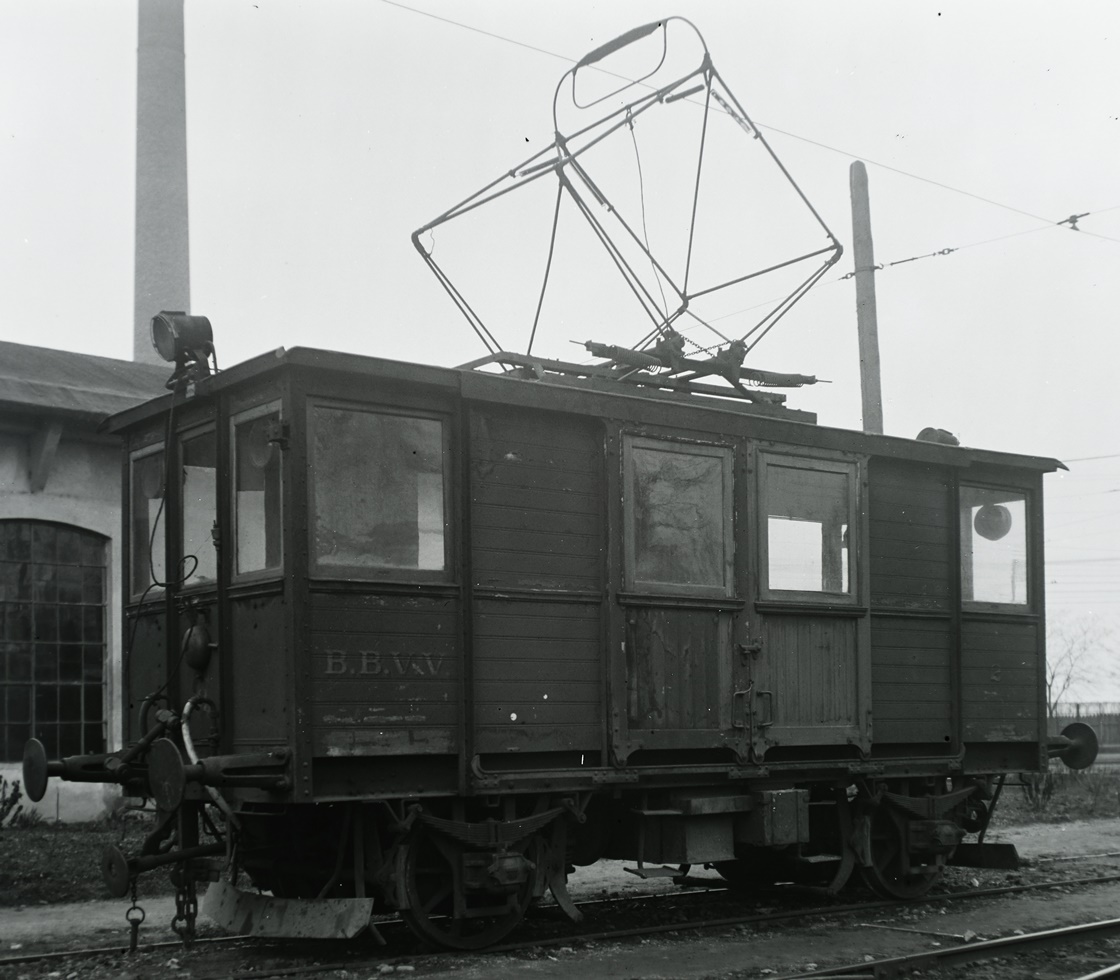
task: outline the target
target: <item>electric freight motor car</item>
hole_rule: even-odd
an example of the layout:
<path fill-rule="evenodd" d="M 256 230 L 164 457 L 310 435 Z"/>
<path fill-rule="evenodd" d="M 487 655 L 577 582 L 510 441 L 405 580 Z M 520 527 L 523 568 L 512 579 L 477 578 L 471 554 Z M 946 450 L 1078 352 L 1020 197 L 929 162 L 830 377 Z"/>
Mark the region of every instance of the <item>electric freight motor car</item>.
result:
<path fill-rule="evenodd" d="M 207 881 L 216 916 L 234 926 L 262 906 L 332 898 L 352 933 L 376 910 L 396 910 L 424 938 L 450 947 L 482 946 L 505 936 L 546 890 L 575 915 L 564 885 L 572 866 L 619 857 L 645 876 L 707 863 L 737 886 L 801 874 L 839 890 L 854 870 L 883 896 L 923 895 L 969 835 L 983 834 L 1005 773 L 1045 771 L 1050 752 L 1083 767 L 1095 752 L 1083 727 L 1048 740 L 1044 695 L 1042 478 L 1058 461 L 829 428 L 771 398 L 718 397 L 701 386 L 668 388 L 634 373 L 501 355 L 488 367 L 447 369 L 306 349 L 270 353 L 212 376 L 184 357 L 170 393 L 111 420 L 125 447 L 124 749 L 52 762 L 54 746 L 31 742 L 24 767 L 28 794 L 41 799 L 48 777 L 115 782 L 156 804 L 155 828 L 138 856 L 109 851 L 102 864 L 112 890 L 123 896 L 137 873 L 166 864 L 176 869 L 182 918 L 191 919 L 195 881 Z M 273 898 L 235 890 L 240 871 Z M 200 318 L 167 318 L 187 335 Z"/>

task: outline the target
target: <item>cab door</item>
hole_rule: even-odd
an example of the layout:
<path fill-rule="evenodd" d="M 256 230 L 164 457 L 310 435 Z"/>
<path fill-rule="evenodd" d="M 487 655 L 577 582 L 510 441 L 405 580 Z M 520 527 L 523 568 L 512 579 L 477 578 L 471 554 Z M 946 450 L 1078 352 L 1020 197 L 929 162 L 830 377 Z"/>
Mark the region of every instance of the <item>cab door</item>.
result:
<path fill-rule="evenodd" d="M 744 707 L 735 701 L 744 697 L 745 678 L 742 658 L 734 655 L 733 642 L 744 604 L 736 594 L 735 554 L 734 447 L 728 444 L 624 434 L 621 449 L 622 583 L 616 595 L 616 622 L 621 621 L 620 670 L 615 672 L 613 742 L 616 761 L 623 762 L 635 751 L 729 749 L 742 758 L 747 750 Z"/>
<path fill-rule="evenodd" d="M 871 734 L 870 631 L 865 533 L 866 461 L 856 457 L 775 446 L 759 448 L 756 457 L 756 539 L 758 543 L 757 597 L 749 633 L 752 756 L 759 762 L 775 747 L 794 748 L 811 758 L 813 747 L 848 745 L 861 752 L 869 751 Z"/>

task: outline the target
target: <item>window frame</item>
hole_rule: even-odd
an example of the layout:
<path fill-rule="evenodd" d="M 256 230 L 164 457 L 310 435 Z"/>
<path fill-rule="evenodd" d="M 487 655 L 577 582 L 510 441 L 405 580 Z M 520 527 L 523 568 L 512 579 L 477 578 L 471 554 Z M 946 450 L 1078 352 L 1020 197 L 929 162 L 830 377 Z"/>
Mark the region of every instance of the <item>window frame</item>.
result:
<path fill-rule="evenodd" d="M 127 558 L 127 586 L 126 591 L 131 601 L 139 601 L 141 597 L 162 596 L 166 594 L 166 586 L 155 583 L 153 569 L 148 565 L 148 585 L 138 590 L 134 589 L 135 563 L 135 483 L 136 463 L 141 459 L 160 453 L 164 453 L 163 468 L 163 505 L 160 520 L 163 524 L 164 556 L 164 568 L 162 573 L 166 583 L 169 572 L 168 565 L 167 531 L 168 525 L 168 488 L 166 484 L 167 470 L 166 443 L 162 440 L 128 452 L 128 521 L 127 525 L 129 550 Z M 150 528 L 144 543 L 146 552 L 152 537 Z"/>
<path fill-rule="evenodd" d="M 306 461 L 308 472 L 306 487 L 307 518 L 306 522 L 307 568 L 308 578 L 316 580 L 351 580 L 377 582 L 448 583 L 454 581 L 454 555 L 451 528 L 451 517 L 454 493 L 451 453 L 451 436 L 452 418 L 448 413 L 422 408 L 338 399 L 308 397 L 306 401 Z M 436 422 L 440 425 L 443 490 L 443 522 L 442 527 L 443 567 L 438 569 L 399 567 L 363 567 L 319 562 L 315 557 L 316 485 L 314 474 L 314 449 L 315 427 L 314 414 L 317 408 Z"/>
<path fill-rule="evenodd" d="M 810 451 L 788 451 L 768 448 L 759 450 L 757 455 L 758 481 L 757 505 L 758 509 L 758 579 L 760 600 L 808 604 L 860 606 L 864 587 L 861 550 L 859 544 L 862 540 L 862 508 L 860 492 L 863 482 L 861 460 L 853 457 L 817 454 Z M 848 593 L 819 590 L 778 589 L 770 587 L 769 532 L 771 482 L 770 469 L 774 467 L 837 474 L 847 477 L 848 495 Z"/>
<path fill-rule="evenodd" d="M 1035 565 L 1037 561 L 1033 539 L 1034 519 L 1032 515 L 1034 496 L 1032 489 L 1019 485 L 989 481 L 960 479 L 957 484 L 955 497 L 956 505 L 958 540 L 958 554 L 957 571 L 961 608 L 963 612 L 996 612 L 1005 614 L 1031 616 L 1037 613 L 1037 590 L 1035 580 Z M 1017 603 L 965 598 L 965 550 L 963 537 L 967 525 L 970 534 L 975 534 L 975 529 L 963 521 L 962 492 L 966 487 L 970 489 L 999 492 L 1021 497 L 1023 501 L 1023 537 L 1026 566 L 1024 574 L 1026 593 L 1026 602 Z"/>
<path fill-rule="evenodd" d="M 284 450 L 282 446 L 277 446 L 280 468 L 279 491 L 280 530 L 279 534 L 280 562 L 275 566 L 242 572 L 238 567 L 238 517 L 237 484 L 238 463 L 237 450 L 237 427 L 275 413 L 281 425 L 285 423 L 283 400 L 276 398 L 240 411 L 230 416 L 228 428 L 228 457 L 230 465 L 229 481 L 230 549 L 230 574 L 232 582 L 239 583 L 282 578 L 286 564 L 285 523 L 287 504 L 285 489 Z"/>
<path fill-rule="evenodd" d="M 77 535 L 80 555 L 77 565 L 63 561 L 58 555 L 48 560 L 35 557 L 33 536 L 26 562 L 29 569 L 31 585 L 26 598 L 5 598 L 4 603 L 27 606 L 29 613 L 30 640 L 25 641 L 29 648 L 28 675 L 24 680 L 7 676 L 4 659 L 0 658 L 0 724 L 6 728 L 0 740 L 0 765 L 19 762 L 22 745 L 11 754 L 13 729 L 25 726 L 29 737 L 43 738 L 44 743 L 53 744 L 52 756 L 105 752 L 107 743 L 108 729 L 106 686 L 109 680 L 108 660 L 111 604 L 110 539 L 99 532 L 64 522 L 34 518 L 4 518 L 0 523 L 27 526 L 33 535 L 41 529 L 56 535 L 67 532 Z M 84 579 L 81 588 L 79 601 L 63 601 L 57 589 L 53 598 L 38 596 L 34 566 L 98 571 L 100 600 L 87 599 Z M 58 631 L 53 640 L 38 639 L 36 635 L 39 611 L 53 608 Z M 27 691 L 27 722 L 14 722 L 8 712 L 12 691 L 18 688 Z M 61 612 L 80 609 L 81 631 L 79 637 L 66 639 L 62 635 Z M 41 677 L 39 671 L 40 647 L 53 647 L 54 677 Z M 54 717 L 47 722 L 39 717 L 41 692 L 53 689 L 55 701 Z M 90 640 L 86 633 L 90 623 L 85 612 L 90 609 L 98 609 L 99 638 Z M 77 656 L 76 677 L 64 678 L 64 655 L 68 646 L 72 656 Z M 63 714 L 63 691 L 75 693 L 77 716 Z M 64 745 L 63 740 L 64 727 L 77 727 L 77 744 Z M 97 676 L 92 680 L 87 673 L 90 653 L 96 653 Z M 99 555 L 97 563 L 86 563 L 86 545 L 95 546 Z M 96 719 L 88 713 L 91 698 L 98 706 Z M 2 747 L 6 741 L 12 757 L 7 758 Z M 49 726 L 54 734 L 46 738 L 43 726 Z"/>
<path fill-rule="evenodd" d="M 694 441 L 667 437 L 623 433 L 622 470 L 623 548 L 623 589 L 633 594 L 701 598 L 733 598 L 736 594 L 735 554 L 736 550 L 735 517 L 735 447 L 725 443 Z M 722 559 L 723 585 L 697 585 L 685 583 L 657 582 L 639 579 L 637 571 L 637 539 L 633 487 L 634 470 L 633 452 L 636 448 L 718 459 L 721 463 L 722 513 L 724 553 Z"/>

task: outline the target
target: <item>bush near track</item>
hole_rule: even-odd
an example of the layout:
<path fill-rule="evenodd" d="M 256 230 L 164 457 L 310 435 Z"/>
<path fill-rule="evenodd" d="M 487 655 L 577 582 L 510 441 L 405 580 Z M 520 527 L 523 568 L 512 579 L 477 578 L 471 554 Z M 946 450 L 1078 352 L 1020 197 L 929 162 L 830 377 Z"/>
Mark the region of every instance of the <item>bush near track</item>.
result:
<path fill-rule="evenodd" d="M 138 853 L 148 822 L 130 818 L 113 817 L 93 824 L 24 823 L 0 828 L 0 907 L 94 900 L 108 897 L 97 863 L 103 847 L 114 844 L 127 854 Z M 1120 772 L 1090 769 L 1083 772 L 1055 771 L 1021 786 L 1013 784 L 1018 777 L 1010 776 L 1001 796 L 993 826 L 1001 828 L 1039 822 L 1057 823 L 1078 819 L 1106 818 L 1120 816 Z M 139 877 L 140 897 L 173 893 L 166 873 L 157 870 Z"/>
<path fill-rule="evenodd" d="M 1114 817 L 1120 815 L 1120 773 L 1113 769 L 1090 768 L 1079 772 L 1060 767 L 1041 775 L 1024 774 L 1020 777 L 1010 776 L 997 806 L 995 823 L 1003 827 L 1032 823 L 1058 823 L 1072 820 Z M 1018 781 L 1022 785 L 1010 785 Z"/>
<path fill-rule="evenodd" d="M 147 821 L 111 818 L 94 823 L 69 824 L 40 821 L 17 821 L 0 829 L 0 907 L 10 907 L 104 899 L 109 897 L 99 869 L 99 858 L 104 847 L 115 844 L 127 854 L 137 853 L 147 832 Z M 174 893 L 166 874 L 158 871 L 140 876 L 138 886 L 140 897 Z"/>

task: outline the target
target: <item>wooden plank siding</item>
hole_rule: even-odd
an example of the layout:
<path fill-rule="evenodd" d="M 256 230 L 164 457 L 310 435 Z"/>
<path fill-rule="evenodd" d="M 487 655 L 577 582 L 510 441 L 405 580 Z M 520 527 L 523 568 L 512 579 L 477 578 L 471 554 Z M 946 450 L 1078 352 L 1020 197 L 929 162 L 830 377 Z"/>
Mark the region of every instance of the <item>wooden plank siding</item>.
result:
<path fill-rule="evenodd" d="M 869 495 L 873 725 L 875 743 L 936 744 L 943 746 L 952 740 L 954 725 L 953 656 L 956 644 L 956 628 L 952 613 L 956 575 L 953 540 L 956 525 L 949 474 L 924 464 L 878 458 L 871 461 Z"/>
<path fill-rule="evenodd" d="M 628 612 L 627 667 L 628 726 L 632 733 L 641 730 L 724 730 L 730 728 L 731 620 L 729 616 L 708 610 L 633 608 Z"/>
<path fill-rule="evenodd" d="M 599 591 L 602 581 L 602 441 L 595 426 L 584 420 L 540 414 L 490 415 L 474 412 L 471 421 L 471 561 L 476 587 Z"/>
<path fill-rule="evenodd" d="M 597 604 L 478 599 L 474 620 L 475 748 L 480 752 L 502 752 L 567 750 L 596 751 L 601 743 L 600 609 Z"/>
<path fill-rule="evenodd" d="M 231 686 L 241 708 L 232 717 L 231 745 L 238 751 L 260 751 L 287 742 L 290 738 L 287 693 L 291 680 L 288 664 L 286 604 L 282 595 L 233 598 L 229 601 L 230 649 L 237 651 L 228 667 Z"/>
<path fill-rule="evenodd" d="M 874 739 L 876 743 L 943 743 L 952 735 L 952 657 L 953 632 L 949 620 L 934 619 L 878 614 L 872 620 L 872 690 L 874 718 Z"/>
<path fill-rule="evenodd" d="M 773 726 L 804 729 L 811 735 L 815 727 L 855 726 L 858 722 L 854 709 L 857 704 L 858 664 L 857 650 L 858 620 L 769 614 L 765 620 L 763 630 L 763 648 L 769 663 L 769 681 L 773 696 Z"/>
<path fill-rule="evenodd" d="M 454 752 L 458 744 L 459 680 L 461 668 L 456 600 L 433 596 L 312 593 L 308 613 L 311 648 L 311 726 L 313 747 L 316 755 L 430 754 Z"/>
<path fill-rule="evenodd" d="M 583 418 L 525 411 L 513 413 L 479 409 L 471 412 L 470 489 L 470 559 L 473 594 L 472 636 L 473 748 L 480 753 L 599 751 L 602 741 L 602 598 L 604 585 L 603 440 L 599 423 Z"/>
<path fill-rule="evenodd" d="M 869 512 L 870 523 L 871 597 L 873 609 L 892 608 L 933 611 L 949 611 L 952 581 L 957 572 L 952 563 L 951 531 L 955 524 L 947 476 L 938 479 L 927 467 L 876 458 L 871 465 Z"/>
<path fill-rule="evenodd" d="M 1039 711 L 1039 672 L 1041 668 L 1038 625 L 1033 622 L 1014 622 L 968 616 L 962 624 L 962 716 L 965 742 L 1008 742 L 1035 741 L 1045 738 L 1045 718 Z"/>

